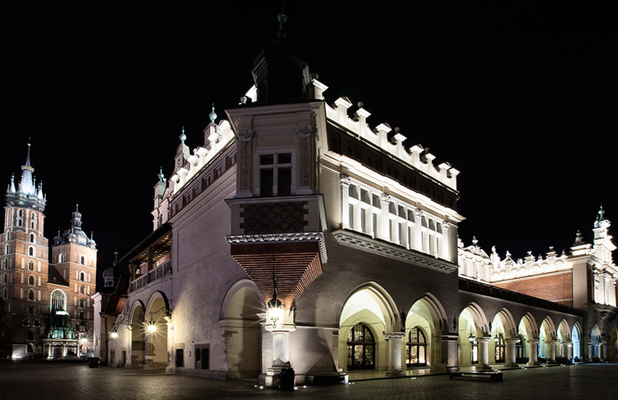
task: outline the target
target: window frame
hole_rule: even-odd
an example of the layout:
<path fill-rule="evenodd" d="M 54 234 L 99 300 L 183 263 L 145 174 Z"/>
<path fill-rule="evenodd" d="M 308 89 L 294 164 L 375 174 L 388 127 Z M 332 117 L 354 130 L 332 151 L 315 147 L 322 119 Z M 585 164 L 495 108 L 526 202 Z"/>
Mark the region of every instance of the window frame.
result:
<path fill-rule="evenodd" d="M 279 149 L 275 150 L 264 150 L 255 152 L 255 179 L 254 192 L 257 193 L 259 197 L 275 197 L 292 195 L 296 195 L 296 184 L 295 173 L 296 157 L 294 149 Z M 281 192 L 279 182 L 279 171 L 285 168 L 290 168 L 290 183 L 289 194 L 280 194 Z M 273 173 L 272 177 L 273 185 L 271 195 L 264 195 L 262 188 L 262 171 L 272 169 Z M 262 156 L 273 155 L 273 163 L 261 165 Z M 278 158 L 282 155 L 290 155 L 290 163 L 280 163 Z"/>

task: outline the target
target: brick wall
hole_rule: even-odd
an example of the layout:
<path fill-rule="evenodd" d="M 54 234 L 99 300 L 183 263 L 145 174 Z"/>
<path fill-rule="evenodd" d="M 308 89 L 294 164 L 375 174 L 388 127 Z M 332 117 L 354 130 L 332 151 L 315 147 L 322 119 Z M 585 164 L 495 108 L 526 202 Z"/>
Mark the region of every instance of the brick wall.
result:
<path fill-rule="evenodd" d="M 515 280 L 497 283 L 493 284 L 496 286 L 535 297 L 555 302 L 573 307 L 573 284 L 572 271 L 561 272 L 526 278 L 522 278 Z"/>

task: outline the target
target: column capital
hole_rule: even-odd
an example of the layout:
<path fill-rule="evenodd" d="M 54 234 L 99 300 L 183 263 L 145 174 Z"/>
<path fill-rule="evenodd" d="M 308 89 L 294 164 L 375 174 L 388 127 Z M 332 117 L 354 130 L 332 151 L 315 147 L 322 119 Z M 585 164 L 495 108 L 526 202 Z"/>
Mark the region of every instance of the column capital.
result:
<path fill-rule="evenodd" d="M 341 174 L 340 177 L 340 183 L 345 186 L 349 186 L 351 183 L 350 177 L 349 176 L 345 174 Z"/>
<path fill-rule="evenodd" d="M 405 336 L 405 332 L 385 332 L 384 334 L 385 340 L 388 340 L 392 338 L 399 339 L 404 338 Z"/>

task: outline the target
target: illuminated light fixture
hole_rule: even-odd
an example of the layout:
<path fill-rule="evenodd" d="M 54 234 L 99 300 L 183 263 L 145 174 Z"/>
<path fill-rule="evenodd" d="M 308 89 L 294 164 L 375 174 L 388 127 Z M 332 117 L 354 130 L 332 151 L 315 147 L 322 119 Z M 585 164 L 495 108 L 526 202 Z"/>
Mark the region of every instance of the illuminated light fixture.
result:
<path fill-rule="evenodd" d="M 114 339 L 118 338 L 118 332 L 115 330 L 114 329 L 111 333 L 111 338 Z"/>
<path fill-rule="evenodd" d="M 150 320 L 147 326 L 147 330 L 149 333 L 153 333 L 156 332 L 157 328 L 155 322 Z"/>
<path fill-rule="evenodd" d="M 272 328 L 275 329 L 277 322 L 281 317 L 283 313 L 283 304 L 277 297 L 277 281 L 275 273 L 275 259 L 273 255 L 272 261 L 273 275 L 273 279 L 274 293 L 273 297 L 267 304 L 267 309 L 268 315 L 272 323 Z"/>
<path fill-rule="evenodd" d="M 468 338 L 468 339 L 470 343 L 474 343 L 475 341 L 475 337 L 473 333 L 470 333 L 469 337 Z"/>

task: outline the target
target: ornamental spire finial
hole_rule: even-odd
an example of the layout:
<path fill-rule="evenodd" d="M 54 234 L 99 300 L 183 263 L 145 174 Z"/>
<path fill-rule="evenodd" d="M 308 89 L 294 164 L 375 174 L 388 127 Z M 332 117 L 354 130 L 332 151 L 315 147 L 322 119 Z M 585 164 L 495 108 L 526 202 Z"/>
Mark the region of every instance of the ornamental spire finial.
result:
<path fill-rule="evenodd" d="M 210 114 L 209 112 L 209 117 L 212 123 L 214 124 L 217 117 L 217 114 L 215 112 L 215 108 L 214 103 L 212 103 L 211 112 Z"/>

